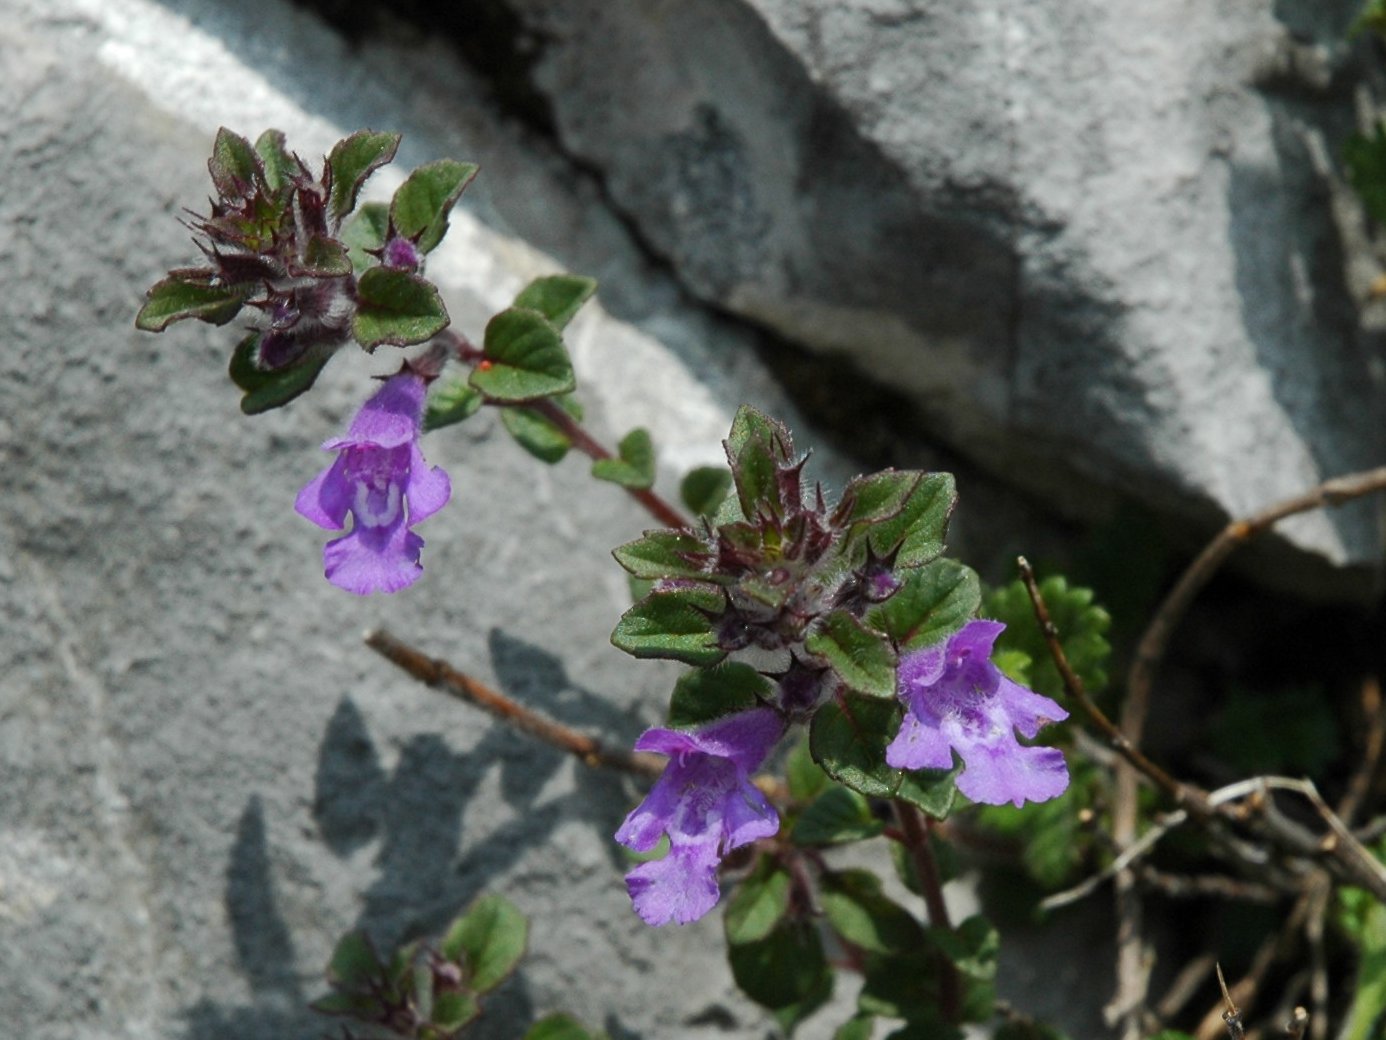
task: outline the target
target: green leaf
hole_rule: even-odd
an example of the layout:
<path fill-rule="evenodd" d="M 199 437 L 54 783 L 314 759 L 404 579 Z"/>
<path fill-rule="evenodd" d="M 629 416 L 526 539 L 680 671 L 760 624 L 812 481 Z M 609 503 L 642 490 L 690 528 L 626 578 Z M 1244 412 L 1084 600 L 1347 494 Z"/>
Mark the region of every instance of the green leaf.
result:
<path fill-rule="evenodd" d="M 710 666 L 722 660 L 726 653 L 717 644 L 713 618 L 725 609 L 725 597 L 719 589 L 706 585 L 655 590 L 628 610 L 619 621 L 611 637 L 612 644 L 638 658 L 669 658 L 700 667 Z"/>
<path fill-rule="evenodd" d="M 902 710 L 896 702 L 849 693 L 840 698 L 824 703 L 815 714 L 810 727 L 810 744 L 814 758 L 829 776 L 850 788 L 870 797 L 901 798 L 914 804 L 936 819 L 945 818 L 951 809 L 956 790 L 954 780 L 960 767 L 949 770 L 899 770 L 885 763 L 885 749 L 899 731 Z"/>
<path fill-rule="evenodd" d="M 768 680 L 747 663 L 725 662 L 715 667 L 685 673 L 677 682 L 671 700 L 667 723 L 672 727 L 683 728 L 698 726 L 728 715 L 758 707 L 770 693 L 771 685 Z"/>
<path fill-rule="evenodd" d="M 263 132 L 255 143 L 254 149 L 261 161 L 264 171 L 264 182 L 271 192 L 279 193 L 289 184 L 292 172 L 296 170 L 297 165 L 286 149 L 285 135 L 281 131 L 270 129 Z"/>
<path fill-rule="evenodd" d="M 1340 1035 L 1341 1040 L 1369 1040 L 1380 1037 L 1386 1025 L 1386 906 L 1368 897 L 1364 902 L 1365 909 L 1357 914 L 1360 924 L 1354 935 L 1359 947 L 1357 983 L 1346 1022 Z"/>
<path fill-rule="evenodd" d="M 1343 149 L 1348 179 L 1361 198 L 1367 213 L 1379 224 L 1386 224 L 1386 127 L 1379 123 L 1373 130 L 1370 136 L 1357 134 L 1349 138 Z"/>
<path fill-rule="evenodd" d="M 327 969 L 328 982 L 335 988 L 350 992 L 368 992 L 384 970 L 368 937 L 363 931 L 353 931 L 343 936 L 336 945 Z"/>
<path fill-rule="evenodd" d="M 435 995 L 429 1022 L 449 1036 L 478 1017 L 481 1010 L 476 998 L 469 993 L 453 991 Z"/>
<path fill-rule="evenodd" d="M 744 404 L 737 412 L 725 445 L 742 515 L 751 520 L 763 513 L 775 517 L 783 517 L 785 510 L 778 479 L 780 461 L 787 461 L 793 448 L 786 428 Z"/>
<path fill-rule="evenodd" d="M 464 421 L 478 411 L 484 402 L 483 396 L 471 388 L 465 377 L 458 377 L 445 381 L 438 381 L 430 390 L 423 419 L 423 430 L 428 432 Z"/>
<path fill-rule="evenodd" d="M 335 145 L 327 158 L 330 180 L 329 212 L 338 222 L 354 209 L 361 187 L 373 171 L 393 160 L 401 135 L 364 130 L 352 134 Z"/>
<path fill-rule="evenodd" d="M 525 951 L 529 923 L 516 907 L 501 895 L 487 895 L 476 900 L 465 914 L 454 921 L 439 947 L 446 959 L 463 964 L 471 989 L 476 993 L 484 993 L 496 987 L 514 970 Z"/>
<path fill-rule="evenodd" d="M 335 239 L 319 236 L 314 236 L 305 241 L 302 259 L 295 266 L 294 271 L 313 277 L 339 277 L 351 274 L 353 269 L 346 247 Z"/>
<path fill-rule="evenodd" d="M 900 588 L 885 602 L 869 610 L 865 618 L 867 626 L 890 636 L 902 651 L 936 644 L 958 630 L 974 616 L 980 604 L 980 586 L 975 572 L 956 561 L 938 558 L 931 563 L 906 571 Z"/>
<path fill-rule="evenodd" d="M 524 1040 L 597 1040 L 576 1019 L 569 1015 L 561 1013 L 554 1013 L 536 1022 L 524 1036 Z"/>
<path fill-rule="evenodd" d="M 654 483 L 655 461 L 653 445 L 648 431 L 637 427 L 624 437 L 618 445 L 618 458 L 594 460 L 590 471 L 595 478 L 612 482 L 627 488 L 641 490 L 650 488 Z"/>
<path fill-rule="evenodd" d="M 378 263 L 378 259 L 370 251 L 380 251 L 384 247 L 388 230 L 389 211 L 387 205 L 377 202 L 368 202 L 361 205 L 345 222 L 340 233 L 340 241 L 346 245 L 353 270 L 359 275 Z"/>
<path fill-rule="evenodd" d="M 884 894 L 879 878 L 867 870 L 847 870 L 839 872 L 826 872 L 821 876 L 820 903 L 831 926 L 846 941 L 863 950 L 874 953 L 909 952 L 925 944 L 925 930 L 911 914 Z"/>
<path fill-rule="evenodd" d="M 897 657 L 886 637 L 865 627 L 847 611 L 840 609 L 826 615 L 805 640 L 805 649 L 810 653 L 821 657 L 848 688 L 874 697 L 895 698 Z"/>
<path fill-rule="evenodd" d="M 244 391 L 240 406 L 243 413 L 249 415 L 259 414 L 285 405 L 311 388 L 330 357 L 303 360 L 289 368 L 271 372 L 260 370 L 255 364 L 260 335 L 255 332 L 242 340 L 233 353 L 228 372 L 233 382 Z"/>
<path fill-rule="evenodd" d="M 622 567 L 635 577 L 648 579 L 671 578 L 708 578 L 712 560 L 711 552 L 703 539 L 689 532 L 665 529 L 647 531 L 640 539 L 622 545 L 613 551 L 613 556 Z"/>
<path fill-rule="evenodd" d="M 558 329 L 562 330 L 582 306 L 595 292 L 598 284 L 594 279 L 566 274 L 539 277 L 529 283 L 514 300 L 513 306 L 538 311 Z"/>
<path fill-rule="evenodd" d="M 770 857 L 763 857 L 755 869 L 735 890 L 724 911 L 724 927 L 728 944 L 733 946 L 741 944 L 758 942 L 767 938 L 788 913 L 790 903 L 791 881 L 790 875 Z"/>
<path fill-rule="evenodd" d="M 501 420 L 504 427 L 526 452 L 548 464 L 555 464 L 565 457 L 571 446 L 571 439 L 555 423 L 535 409 L 522 406 L 501 408 Z M 551 399 L 574 419 L 580 421 L 583 413 L 582 407 L 571 394 L 564 394 Z"/>
<path fill-rule="evenodd" d="M 1092 695 L 1102 693 L 1108 682 L 1106 667 L 1111 655 L 1111 647 L 1106 637 L 1112 621 L 1106 610 L 1094 602 L 1092 589 L 1071 587 L 1062 576 L 1053 575 L 1041 580 L 1039 586 L 1069 663 Z M 1064 684 L 1053 661 L 1047 642 L 1039 628 L 1026 587 L 1018 580 L 987 593 L 982 610 L 983 615 L 1004 622 L 1007 627 L 997 641 L 997 649 L 1022 652 L 1030 657 L 1029 687 L 1050 698 L 1062 699 L 1065 695 Z"/>
<path fill-rule="evenodd" d="M 309 1006 L 311 1010 L 325 1015 L 346 1016 L 368 1021 L 378 1017 L 385 1009 L 380 1000 L 368 994 L 336 991 L 314 1000 Z"/>
<path fill-rule="evenodd" d="M 829 784 L 829 778 L 813 759 L 807 735 L 796 743 L 789 753 L 786 760 L 786 780 L 791 797 L 797 802 L 809 802 L 825 790 Z"/>
<path fill-rule="evenodd" d="M 954 477 L 947 473 L 927 473 L 921 475 L 902 507 L 896 515 L 872 527 L 869 534 L 871 548 L 878 558 L 887 558 L 896 551 L 895 564 L 896 568 L 912 568 L 927 564 L 942 554 L 949 521 L 957 500 Z"/>
<path fill-rule="evenodd" d="M 833 1040 L 871 1040 L 875 1021 L 873 1016 L 858 1014 L 841 1026 L 833 1035 Z"/>
<path fill-rule="evenodd" d="M 696 516 L 714 516 L 732 487 L 732 474 L 724 468 L 707 466 L 693 469 L 684 478 L 680 486 L 680 496 L 685 506 Z"/>
<path fill-rule="evenodd" d="M 856 477 L 845 487 L 840 501 L 832 516 L 833 527 L 850 528 L 862 525 L 877 524 L 897 516 L 919 483 L 921 475 L 917 472 L 888 469 L 869 475 Z"/>
<path fill-rule="evenodd" d="M 390 211 L 394 227 L 401 236 L 414 240 L 421 252 L 428 253 L 438 245 L 448 229 L 448 215 L 466 187 L 478 172 L 478 165 L 443 159 L 418 167 L 395 192 Z"/>
<path fill-rule="evenodd" d="M 258 182 L 264 181 L 259 156 L 246 138 L 221 127 L 217 132 L 208 166 L 214 184 L 219 194 L 226 199 L 246 198 L 253 193 Z"/>
<path fill-rule="evenodd" d="M 381 345 L 403 346 L 427 341 L 448 326 L 449 317 L 436 288 L 426 280 L 403 271 L 377 266 L 366 271 L 358 281 L 359 306 L 352 322 L 353 336 L 362 347 L 372 350 Z"/>
<path fill-rule="evenodd" d="M 202 278 L 174 275 L 159 281 L 147 291 L 145 301 L 135 319 L 135 326 L 143 331 L 160 332 L 174 322 L 191 318 L 219 326 L 228 323 L 238 314 L 251 288 L 247 286 L 212 285 Z"/>
<path fill-rule="evenodd" d="M 512 308 L 495 315 L 487 325 L 484 341 L 484 362 L 471 373 L 471 385 L 492 400 L 519 403 L 572 392 L 576 385 L 570 360 L 557 329 L 536 311 Z"/>
<path fill-rule="evenodd" d="M 806 808 L 794 825 L 791 836 L 795 844 L 806 846 L 826 846 L 866 840 L 880 835 L 885 829 L 885 824 L 873 815 L 867 799 L 858 793 L 845 787 L 832 784 Z M 822 776 L 823 772 L 815 767 L 815 772 Z"/>
<path fill-rule="evenodd" d="M 971 979 L 990 982 L 996 975 L 999 938 L 996 930 L 987 919 L 979 915 L 972 915 L 952 930 L 935 927 L 929 929 L 929 940 L 948 957 L 961 973 Z"/>
<path fill-rule="evenodd" d="M 906 1020 L 916 1025 L 927 1024 L 940 1026 L 940 1032 L 920 1034 L 931 1039 L 936 1035 L 941 1040 L 961 1033 L 950 1033 L 939 1018 L 939 989 L 940 957 L 932 947 L 925 943 L 912 950 L 882 954 L 868 954 L 863 972 L 863 984 L 857 1001 L 861 1012 Z"/>
<path fill-rule="evenodd" d="M 794 1009 L 793 1022 L 821 1004 L 831 992 L 832 978 L 817 930 L 810 921 L 785 919 L 780 921 L 771 933 L 762 940 L 728 946 L 728 957 L 735 980 L 744 993 L 758 1004 L 773 1011 Z"/>

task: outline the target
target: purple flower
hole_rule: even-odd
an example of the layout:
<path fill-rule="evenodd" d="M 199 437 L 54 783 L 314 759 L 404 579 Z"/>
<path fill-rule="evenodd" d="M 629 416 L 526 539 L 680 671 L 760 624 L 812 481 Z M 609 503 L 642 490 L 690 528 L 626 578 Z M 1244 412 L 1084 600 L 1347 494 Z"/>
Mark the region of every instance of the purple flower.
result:
<path fill-rule="evenodd" d="M 887 763 L 898 768 L 951 769 L 955 749 L 965 765 L 957 781 L 958 789 L 973 801 L 995 805 L 1050 800 L 1065 791 L 1070 781 L 1063 755 L 1057 748 L 1021 746 L 1014 731 L 1032 739 L 1044 723 L 1065 719 L 1068 713 L 1053 701 L 1011 681 L 989 660 L 994 642 L 1005 626 L 995 621 L 973 620 L 944 643 L 907 653 L 900 659 L 896 688 L 906 707 L 902 728 L 886 752 Z"/>
<path fill-rule="evenodd" d="M 352 593 L 395 592 L 411 584 L 421 575 L 420 551 L 424 543 L 410 528 L 442 507 L 450 499 L 450 481 L 441 467 L 428 468 L 418 445 L 425 392 L 425 380 L 410 371 L 393 376 L 362 406 L 345 437 L 329 439 L 322 448 L 339 453 L 336 461 L 301 490 L 294 506 L 301 515 L 329 531 L 343 529 L 349 511 L 355 521 L 349 533 L 326 544 L 323 553 L 326 577 L 330 582 Z"/>
<path fill-rule="evenodd" d="M 650 851 L 666 833 L 670 840 L 669 853 L 662 859 L 641 864 L 626 874 L 627 887 L 637 913 L 648 925 L 659 926 L 673 921 L 683 925 L 698 919 L 714 907 L 720 895 L 716 873 L 723 854 L 777 832 L 780 823 L 774 809 L 749 778 L 784 732 L 784 720 L 772 709 L 758 708 L 724 718 L 693 732 L 654 728 L 646 731 L 635 744 L 635 750 L 668 754 L 670 762 L 643 802 L 631 812 L 615 835 L 617 841 L 636 851 Z"/>

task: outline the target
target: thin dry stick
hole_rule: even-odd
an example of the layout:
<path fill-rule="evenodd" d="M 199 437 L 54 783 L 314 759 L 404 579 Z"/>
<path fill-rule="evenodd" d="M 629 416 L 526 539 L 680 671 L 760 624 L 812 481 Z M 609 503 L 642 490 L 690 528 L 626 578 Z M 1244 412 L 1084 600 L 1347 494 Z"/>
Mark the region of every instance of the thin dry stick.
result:
<path fill-rule="evenodd" d="M 508 725 L 556 748 L 574 755 L 588 765 L 612 769 L 648 779 L 657 778 L 664 770 L 665 762 L 660 756 L 609 748 L 593 738 L 538 714 L 439 659 L 432 658 L 383 630 L 375 630 L 365 634 L 366 645 L 419 681 L 481 709 Z"/>
<path fill-rule="evenodd" d="M 1194 597 L 1236 548 L 1286 517 L 1322 508 L 1337 506 L 1350 500 L 1386 489 L 1386 466 L 1329 480 L 1300 495 L 1274 505 L 1246 519 L 1230 522 L 1195 559 L 1160 605 L 1140 641 L 1127 679 L 1127 697 L 1122 714 L 1121 731 L 1134 748 L 1139 746 L 1148 712 L 1153 680 L 1173 632 Z M 1139 927 L 1140 905 L 1134 876 L 1126 870 L 1116 877 L 1117 909 L 1119 920 L 1118 967 L 1119 993 L 1113 1002 L 1135 1010 L 1144 1000 L 1145 950 Z M 1137 822 L 1137 775 L 1132 769 L 1117 769 L 1112 834 L 1122 848 L 1134 841 Z M 1125 1036 L 1133 1037 L 1134 1016 L 1127 1014 Z"/>
<path fill-rule="evenodd" d="M 1383 699 L 1379 681 L 1375 676 L 1367 676 L 1362 685 L 1361 698 L 1364 714 L 1369 721 L 1367 734 L 1364 742 L 1362 759 L 1350 780 L 1336 811 L 1345 824 L 1350 827 L 1374 784 L 1380 762 L 1383 745 L 1386 741 L 1386 703 Z"/>

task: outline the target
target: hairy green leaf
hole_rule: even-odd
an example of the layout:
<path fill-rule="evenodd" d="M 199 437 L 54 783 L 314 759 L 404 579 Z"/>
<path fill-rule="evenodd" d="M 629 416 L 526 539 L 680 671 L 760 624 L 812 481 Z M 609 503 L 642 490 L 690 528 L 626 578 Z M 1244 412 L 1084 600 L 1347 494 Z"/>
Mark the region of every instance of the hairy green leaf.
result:
<path fill-rule="evenodd" d="M 414 241 L 421 252 L 428 253 L 438 245 L 447 231 L 449 213 L 479 169 L 475 164 L 443 159 L 418 167 L 394 193 L 390 211 L 393 224 L 398 234 Z"/>
<path fill-rule="evenodd" d="M 530 282 L 514 300 L 513 306 L 538 311 L 558 329 L 562 330 L 575 315 L 585 302 L 595 293 L 598 284 L 594 279 L 567 274 L 540 277 Z"/>
<path fill-rule="evenodd" d="M 418 276 L 398 270 L 377 266 L 366 271 L 358 281 L 359 306 L 352 323 L 353 336 L 359 344 L 370 351 L 381 345 L 403 346 L 428 341 L 449 324 L 448 314 L 435 286 Z"/>
<path fill-rule="evenodd" d="M 330 181 L 329 211 L 338 222 L 354 209 L 361 187 L 373 171 L 393 160 L 397 150 L 401 135 L 361 130 L 338 142 L 333 148 L 327 159 Z"/>

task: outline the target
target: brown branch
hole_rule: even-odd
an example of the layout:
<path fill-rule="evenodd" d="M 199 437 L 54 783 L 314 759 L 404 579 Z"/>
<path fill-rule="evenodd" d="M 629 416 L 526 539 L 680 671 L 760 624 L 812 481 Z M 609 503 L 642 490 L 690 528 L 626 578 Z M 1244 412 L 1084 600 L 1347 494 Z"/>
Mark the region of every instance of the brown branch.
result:
<path fill-rule="evenodd" d="M 1234 550 L 1283 519 L 1322 508 L 1336 507 L 1354 499 L 1386 489 L 1386 466 L 1325 481 L 1304 493 L 1277 503 L 1247 518 L 1228 523 L 1210 542 L 1188 567 L 1156 611 L 1139 642 L 1128 674 L 1126 707 L 1122 719 L 1122 730 L 1134 744 L 1139 744 L 1148 710 L 1153 680 L 1173 632 L 1194 598 Z"/>
<path fill-rule="evenodd" d="M 1358 812 L 1374 786 L 1386 737 L 1386 703 L 1383 699 L 1379 680 L 1374 676 L 1368 676 L 1362 684 L 1361 697 L 1363 712 L 1368 721 L 1368 730 L 1364 741 L 1362 759 L 1350 780 L 1337 808 L 1337 813 L 1346 825 L 1351 826 Z"/>
<path fill-rule="evenodd" d="M 422 683 L 481 709 L 507 725 L 552 746 L 575 756 L 590 766 L 612 769 L 647 779 L 657 778 L 664 771 L 665 761 L 659 756 L 610 748 L 593 738 L 545 717 L 454 668 L 444 660 L 432 658 L 383 630 L 373 630 L 364 637 L 367 646 Z"/>
<path fill-rule="evenodd" d="M 916 875 L 932 926 L 952 932 L 952 925 L 943 895 L 941 877 L 933 854 L 930 837 L 921 811 L 911 803 L 896 798 L 893 804 L 906 847 L 910 854 Z M 940 981 L 940 1009 L 946 1022 L 955 1023 L 959 1020 L 961 997 L 960 981 L 956 965 L 944 955 Z"/>

